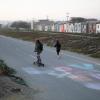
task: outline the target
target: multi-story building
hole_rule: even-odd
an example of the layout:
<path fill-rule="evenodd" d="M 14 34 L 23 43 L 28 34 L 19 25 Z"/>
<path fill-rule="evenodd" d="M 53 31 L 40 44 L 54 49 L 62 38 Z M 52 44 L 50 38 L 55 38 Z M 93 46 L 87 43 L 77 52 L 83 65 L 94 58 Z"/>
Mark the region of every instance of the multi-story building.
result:
<path fill-rule="evenodd" d="M 78 17 L 73 17 L 71 20 L 66 22 L 67 21 L 57 21 L 55 22 L 47 20 L 49 19 L 45 20 L 39 20 L 39 21 L 34 23 L 33 26 L 34 26 L 34 30 L 42 31 L 46 31 L 59 32 L 74 33 L 100 33 L 100 20 L 99 22 L 95 19 L 86 19 Z"/>
<path fill-rule="evenodd" d="M 96 33 L 100 33 L 100 21 L 96 23 Z"/>
<path fill-rule="evenodd" d="M 88 33 L 96 33 L 96 21 L 89 21 L 88 24 Z"/>
<path fill-rule="evenodd" d="M 48 19 L 46 20 L 40 20 L 38 21 L 36 27 L 37 25 L 37 30 L 46 31 L 51 31 L 52 30 L 52 26 L 54 22 L 53 21 L 49 21 Z"/>
<path fill-rule="evenodd" d="M 55 22 L 54 27 L 54 31 L 56 32 L 60 32 L 60 22 L 56 21 L 58 22 Z"/>
<path fill-rule="evenodd" d="M 62 21 L 60 24 L 60 32 L 65 32 L 64 27 L 64 23 Z"/>
<path fill-rule="evenodd" d="M 70 33 L 74 33 L 74 23 L 73 22 L 69 22 L 69 27 L 68 32 Z"/>
<path fill-rule="evenodd" d="M 87 22 L 82 22 L 81 25 L 81 33 L 87 33 L 88 31 L 88 29 Z"/>
<path fill-rule="evenodd" d="M 82 27 L 81 26 L 81 22 L 77 22 L 75 23 L 74 24 L 74 33 L 81 33 Z"/>

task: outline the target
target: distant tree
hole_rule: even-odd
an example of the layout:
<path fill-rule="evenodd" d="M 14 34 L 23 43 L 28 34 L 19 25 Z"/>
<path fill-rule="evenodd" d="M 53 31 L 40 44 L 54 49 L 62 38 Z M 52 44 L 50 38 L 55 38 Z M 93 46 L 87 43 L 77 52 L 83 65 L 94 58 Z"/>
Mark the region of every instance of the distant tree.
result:
<path fill-rule="evenodd" d="M 16 21 L 12 23 L 11 26 L 12 27 L 17 29 L 22 28 L 26 29 L 30 29 L 30 23 L 23 21 Z"/>
<path fill-rule="evenodd" d="M 86 19 L 81 17 L 72 17 L 70 21 L 75 22 L 82 22 L 86 21 Z"/>
<path fill-rule="evenodd" d="M 2 26 L 2 24 L 0 24 L 0 29 Z"/>

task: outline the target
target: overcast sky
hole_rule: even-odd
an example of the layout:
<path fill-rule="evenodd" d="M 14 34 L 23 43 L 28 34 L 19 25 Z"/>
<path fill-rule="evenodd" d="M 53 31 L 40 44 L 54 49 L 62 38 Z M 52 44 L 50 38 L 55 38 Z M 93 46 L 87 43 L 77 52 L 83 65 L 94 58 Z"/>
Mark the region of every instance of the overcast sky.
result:
<path fill-rule="evenodd" d="M 54 20 L 56 20 L 54 19 L 59 20 L 66 20 L 66 18 L 67 14 L 65 13 L 69 13 L 69 16 L 72 17 L 76 17 L 80 16 L 81 17 L 96 18 L 100 19 L 100 0 L 0 0 L 0 20 L 30 20 L 34 18 L 35 19 L 46 19 L 48 15 L 48 18 Z"/>

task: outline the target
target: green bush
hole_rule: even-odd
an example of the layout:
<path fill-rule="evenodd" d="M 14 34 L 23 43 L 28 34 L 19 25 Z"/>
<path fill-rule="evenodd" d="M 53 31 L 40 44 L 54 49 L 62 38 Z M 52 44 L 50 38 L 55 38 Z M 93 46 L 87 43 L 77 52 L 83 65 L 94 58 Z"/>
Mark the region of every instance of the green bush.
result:
<path fill-rule="evenodd" d="M 8 75 L 15 74 L 16 73 L 14 69 L 8 67 L 3 60 L 0 60 L 0 69 L 2 72 L 2 74 Z"/>
<path fill-rule="evenodd" d="M 98 53 L 91 54 L 91 57 L 100 58 L 100 52 L 96 52 Z"/>

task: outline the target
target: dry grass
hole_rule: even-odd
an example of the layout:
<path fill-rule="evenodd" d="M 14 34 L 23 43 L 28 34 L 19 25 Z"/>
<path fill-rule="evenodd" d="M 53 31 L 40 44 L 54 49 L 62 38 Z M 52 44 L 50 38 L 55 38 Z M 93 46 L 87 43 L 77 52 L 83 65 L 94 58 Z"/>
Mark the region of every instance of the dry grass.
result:
<path fill-rule="evenodd" d="M 53 46 L 56 39 L 57 41 L 57 39 L 61 42 L 62 46 L 62 49 L 67 50 L 68 50 L 81 53 L 86 54 L 93 54 L 99 51 L 100 49 L 100 39 L 99 35 L 98 38 L 86 38 L 86 35 L 85 37 L 79 36 L 73 36 L 72 34 L 70 35 L 66 33 L 55 34 L 51 34 L 46 32 L 15 32 L 9 31 L 7 32 L 7 31 L 3 33 L 2 31 L 0 34 L 13 37 L 16 38 L 17 38 L 30 41 L 34 41 L 38 39 L 42 41 L 42 42 L 47 44 L 49 46 Z M 92 56 L 95 57 L 97 56 Z"/>

